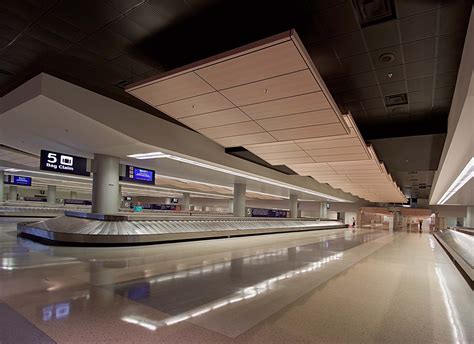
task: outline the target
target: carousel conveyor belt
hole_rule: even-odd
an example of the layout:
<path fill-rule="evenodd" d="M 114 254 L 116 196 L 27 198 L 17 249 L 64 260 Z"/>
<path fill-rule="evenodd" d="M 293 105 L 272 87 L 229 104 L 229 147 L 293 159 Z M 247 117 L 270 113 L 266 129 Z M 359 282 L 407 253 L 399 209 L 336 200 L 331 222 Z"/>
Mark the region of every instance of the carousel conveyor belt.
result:
<path fill-rule="evenodd" d="M 327 229 L 344 228 L 344 224 L 338 221 L 325 221 L 301 219 L 257 219 L 235 218 L 162 218 L 158 217 L 136 218 L 131 217 L 126 220 L 106 220 L 87 217 L 80 217 L 67 215 L 32 223 L 19 223 L 17 229 L 19 236 L 49 244 L 76 245 L 88 246 L 127 245 L 204 239 L 263 234 Z"/>

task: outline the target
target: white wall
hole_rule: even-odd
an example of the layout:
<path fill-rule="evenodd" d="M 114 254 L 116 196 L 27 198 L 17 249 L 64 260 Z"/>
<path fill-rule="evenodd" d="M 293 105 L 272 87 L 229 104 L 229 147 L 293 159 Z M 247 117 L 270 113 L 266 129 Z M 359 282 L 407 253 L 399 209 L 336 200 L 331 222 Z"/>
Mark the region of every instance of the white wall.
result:
<path fill-rule="evenodd" d="M 345 212 L 345 216 L 344 223 L 352 225 L 353 219 L 354 218 L 357 222 L 357 212 Z"/>

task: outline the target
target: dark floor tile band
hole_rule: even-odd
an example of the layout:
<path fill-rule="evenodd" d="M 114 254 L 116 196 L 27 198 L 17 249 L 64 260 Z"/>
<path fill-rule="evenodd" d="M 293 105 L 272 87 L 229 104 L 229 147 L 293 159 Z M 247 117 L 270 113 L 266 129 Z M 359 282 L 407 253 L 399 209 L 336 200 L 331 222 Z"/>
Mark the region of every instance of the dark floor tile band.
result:
<path fill-rule="evenodd" d="M 21 343 L 36 344 L 42 344 L 57 343 L 21 315 L 12 309 L 6 304 L 0 302 L 0 343 L 5 344 L 17 344 Z"/>

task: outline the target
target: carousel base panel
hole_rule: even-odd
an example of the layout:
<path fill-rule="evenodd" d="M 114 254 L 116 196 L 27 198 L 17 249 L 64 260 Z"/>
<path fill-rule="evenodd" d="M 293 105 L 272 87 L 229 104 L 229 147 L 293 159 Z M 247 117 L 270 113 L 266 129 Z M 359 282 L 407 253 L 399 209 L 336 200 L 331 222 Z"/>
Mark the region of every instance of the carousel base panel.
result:
<path fill-rule="evenodd" d="M 344 224 L 338 221 L 321 221 L 313 219 L 284 219 L 240 218 L 220 218 L 170 217 L 148 216 L 144 218 L 139 217 L 135 218 L 129 217 L 125 219 L 121 216 L 82 216 L 72 214 L 36 222 L 18 224 L 17 231 L 20 236 L 47 244 L 58 245 L 91 246 L 128 245 L 139 245 L 180 241 L 195 240 L 278 233 L 329 229 L 346 228 Z"/>

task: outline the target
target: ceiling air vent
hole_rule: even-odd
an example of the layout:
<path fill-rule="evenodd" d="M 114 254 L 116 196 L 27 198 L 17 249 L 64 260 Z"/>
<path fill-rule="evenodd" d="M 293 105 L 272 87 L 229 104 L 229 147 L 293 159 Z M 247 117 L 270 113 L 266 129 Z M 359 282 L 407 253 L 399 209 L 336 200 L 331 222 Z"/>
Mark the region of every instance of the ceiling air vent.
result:
<path fill-rule="evenodd" d="M 400 94 L 387 96 L 386 95 L 385 100 L 386 106 L 391 106 L 407 104 L 408 103 L 407 98 L 407 94 L 405 93 Z"/>
<path fill-rule="evenodd" d="M 362 27 L 364 27 L 378 23 L 396 18 L 395 6 L 394 5 L 393 0 L 353 0 L 354 6 L 358 14 L 360 22 Z"/>
<path fill-rule="evenodd" d="M 130 82 L 126 80 L 123 80 L 119 82 L 114 85 L 118 87 L 121 89 L 126 89 L 124 88 L 130 84 Z"/>

